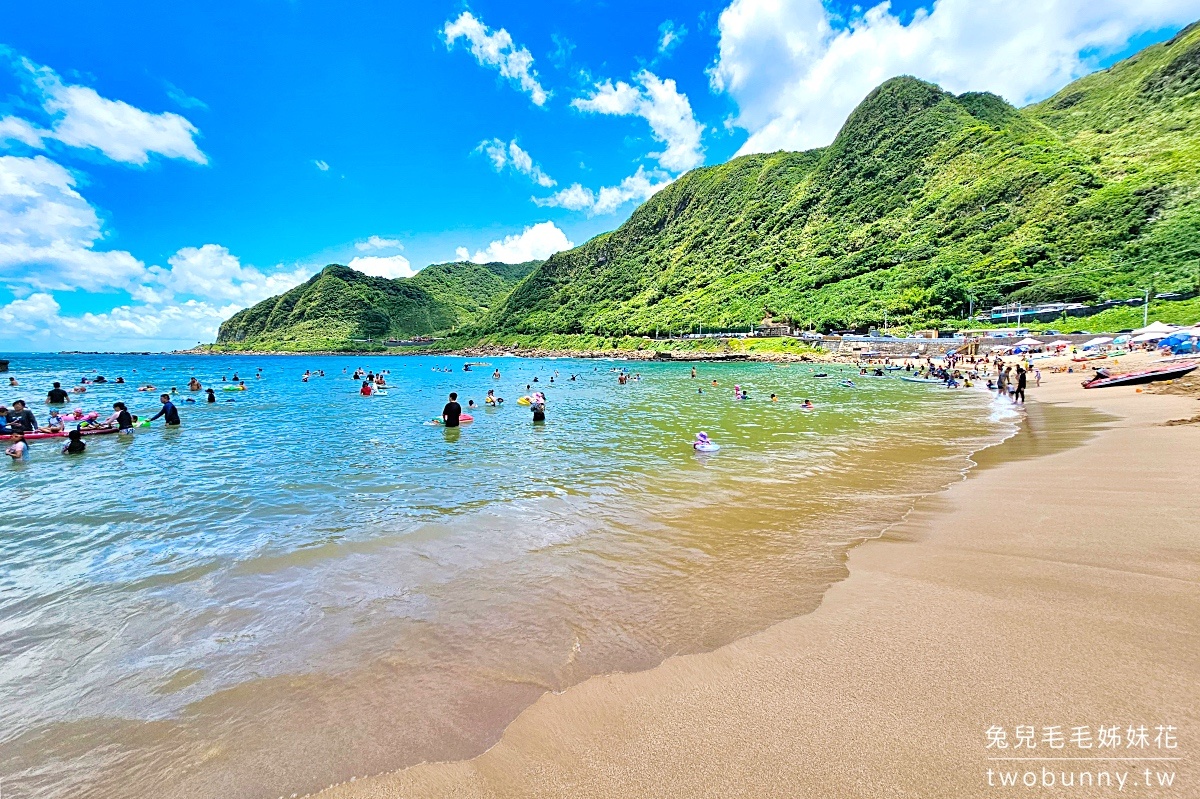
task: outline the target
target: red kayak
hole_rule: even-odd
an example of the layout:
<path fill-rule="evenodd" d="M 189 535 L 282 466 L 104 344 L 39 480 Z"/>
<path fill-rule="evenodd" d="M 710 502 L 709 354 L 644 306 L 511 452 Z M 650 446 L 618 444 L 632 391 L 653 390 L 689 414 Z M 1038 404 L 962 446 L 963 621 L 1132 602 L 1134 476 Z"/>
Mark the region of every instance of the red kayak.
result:
<path fill-rule="evenodd" d="M 1081 383 L 1084 388 L 1096 388 L 1135 385 L 1178 378 L 1190 373 L 1199 366 L 1196 362 L 1184 362 L 1159 366 L 1113 375 L 1106 369 L 1097 369 L 1095 376 Z"/>
<path fill-rule="evenodd" d="M 57 433 L 42 432 L 26 433 L 23 438 L 27 441 L 56 438 L 66 438 L 69 431 L 65 431 Z M 119 432 L 117 428 L 113 427 L 111 428 L 106 427 L 102 428 L 98 428 L 80 429 L 81 436 L 112 434 Z M 0 441 L 13 441 L 13 435 L 0 435 Z"/>

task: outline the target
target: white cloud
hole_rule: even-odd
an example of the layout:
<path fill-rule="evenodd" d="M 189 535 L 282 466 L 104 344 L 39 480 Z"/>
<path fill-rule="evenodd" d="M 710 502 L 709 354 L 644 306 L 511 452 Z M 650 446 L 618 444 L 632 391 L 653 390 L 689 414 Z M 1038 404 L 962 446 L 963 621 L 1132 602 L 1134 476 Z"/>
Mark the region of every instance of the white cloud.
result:
<path fill-rule="evenodd" d="M 94 209 L 76 190 L 76 178 L 67 169 L 43 156 L 32 157 L 0 156 L 0 277 L 35 289 L 50 290 L 86 289 L 92 291 L 132 286 L 146 274 L 143 263 L 124 250 L 100 251 L 93 248 L 103 237 L 101 220 Z"/>
<path fill-rule="evenodd" d="M 207 158 L 194 142 L 199 130 L 183 116 L 169 112 L 155 114 L 144 111 L 127 103 L 105 98 L 89 87 L 65 84 L 51 68 L 37 65 L 27 59 L 21 59 L 21 65 L 32 75 L 34 84 L 41 95 L 43 109 L 52 117 L 50 130 L 36 132 L 40 138 L 52 138 L 72 147 L 97 149 L 112 160 L 141 165 L 147 164 L 151 153 L 171 158 L 181 158 L 201 164 L 207 164 Z"/>
<path fill-rule="evenodd" d="M 532 260 L 544 259 L 557 252 L 568 249 L 574 246 L 562 230 L 552 222 L 547 221 L 527 227 L 521 233 L 507 236 L 502 240 L 492 241 L 486 248 L 471 255 L 466 247 L 457 247 L 456 256 L 458 260 L 479 263 L 501 262 L 506 263 L 520 263 Z"/>
<path fill-rule="evenodd" d="M 401 255 L 393 255 L 391 256 L 356 256 L 348 263 L 349 267 L 368 275 L 393 279 L 405 277 L 410 277 L 416 273 L 407 258 Z"/>
<path fill-rule="evenodd" d="M 401 240 L 384 238 L 377 235 L 372 235 L 366 240 L 355 243 L 355 248 L 360 251 L 365 251 L 383 249 L 404 249 Z"/>
<path fill-rule="evenodd" d="M 895 75 L 908 74 L 937 83 L 950 91 L 989 90 L 1019 105 L 1047 97 L 1071 80 L 1094 69 L 1097 57 L 1122 50 L 1136 34 L 1188 23 L 1200 13 L 1196 0 L 1147 0 L 1135 4 L 1119 0 L 1093 0 L 980 2 L 976 0 L 938 0 L 931 12 L 919 8 L 905 25 L 884 2 L 844 25 L 836 21 L 820 0 L 736 0 L 719 16 L 719 55 L 709 74 L 714 89 L 729 93 L 740 106 L 736 124 L 751 134 L 739 153 L 805 149 L 829 143 L 851 110 L 878 84 Z"/>
<path fill-rule="evenodd" d="M 538 185 L 547 188 L 556 185 L 556 181 L 543 171 L 539 165 L 535 164 L 530 154 L 519 146 L 515 139 L 507 143 L 498 138 L 482 141 L 475 150 L 486 154 L 497 172 L 502 171 L 507 166 L 518 172 L 527 176 Z"/>
<path fill-rule="evenodd" d="M 49 293 L 36 293 L 0 307 L 0 325 L 24 335 L 23 339 L 37 346 L 57 347 L 81 343 L 89 349 L 143 348 L 151 344 L 168 347 L 189 346 L 197 342 L 214 341 L 219 324 L 241 308 L 235 304 L 222 306 L 195 300 L 165 305 L 123 305 L 101 313 L 86 313 L 79 316 L 62 316 L 60 304 Z"/>
<path fill-rule="evenodd" d="M 48 132 L 37 128 L 26 120 L 12 116 L 0 118 L 0 145 L 12 141 L 17 141 L 36 149 L 41 149 Z"/>
<path fill-rule="evenodd" d="M 35 293 L 25 298 L 14 300 L 8 304 L 0 307 L 0 324 L 11 333 L 15 331 L 28 333 L 37 330 L 47 320 L 57 316 L 60 306 L 49 293 Z"/>
<path fill-rule="evenodd" d="M 671 20 L 666 20 L 659 27 L 659 36 L 658 53 L 661 55 L 666 55 L 679 45 L 687 33 L 687 28 L 683 26 L 678 26 Z"/>
<path fill-rule="evenodd" d="M 666 173 L 657 170 L 648 172 L 640 166 L 634 175 L 627 177 L 616 186 L 602 187 L 596 192 L 577 183 L 563 189 L 547 198 L 534 198 L 535 203 L 542 206 L 561 207 L 570 210 L 586 210 L 589 216 L 610 213 L 630 201 L 644 201 L 673 182 L 673 178 Z"/>
<path fill-rule="evenodd" d="M 702 165 L 704 158 L 701 142 L 703 126 L 695 119 L 688 98 L 677 90 L 675 81 L 671 79 L 664 80 L 647 70 L 643 70 L 634 77 L 641 87 L 636 87 L 621 81 L 614 84 L 610 81 L 596 84 L 591 95 L 573 100 L 571 105 L 580 111 L 620 116 L 635 115 L 649 122 L 654 139 L 667 145 L 665 151 L 651 154 L 664 168 L 678 173 Z"/>
<path fill-rule="evenodd" d="M 472 53 L 480 65 L 496 69 L 505 77 L 517 83 L 523 92 L 528 94 L 535 105 L 543 106 L 549 95 L 539 82 L 537 73 L 533 68 L 533 57 L 528 49 L 516 46 L 510 34 L 502 28 L 493 33 L 477 18 L 465 10 L 456 20 L 446 22 L 442 31 L 447 47 L 452 47 L 459 38 L 466 38 Z"/>
<path fill-rule="evenodd" d="M 312 162 L 317 169 L 323 172 L 327 172 L 330 168 L 330 165 L 326 162 L 320 159 L 316 159 Z"/>
<path fill-rule="evenodd" d="M 301 267 L 289 271 L 281 270 L 268 274 L 254 267 L 243 266 L 238 258 L 230 253 L 228 249 L 216 244 L 206 244 L 200 247 L 184 247 L 168 259 L 169 268 L 154 266 L 148 270 L 149 278 L 143 286 L 133 292 L 135 298 L 151 302 L 164 302 L 178 295 L 233 303 L 245 307 L 286 291 L 308 279 L 311 270 Z"/>

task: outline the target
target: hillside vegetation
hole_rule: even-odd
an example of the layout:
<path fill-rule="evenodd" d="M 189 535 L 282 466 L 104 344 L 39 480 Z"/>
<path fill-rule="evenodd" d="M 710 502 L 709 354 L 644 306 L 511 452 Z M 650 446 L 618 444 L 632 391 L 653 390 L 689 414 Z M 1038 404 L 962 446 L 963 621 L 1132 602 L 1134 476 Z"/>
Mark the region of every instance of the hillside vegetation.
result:
<path fill-rule="evenodd" d="M 368 276 L 344 266 L 330 264 L 303 285 L 237 313 L 220 326 L 217 343 L 226 349 L 307 351 L 334 349 L 373 349 L 379 346 L 366 344 L 361 340 L 401 339 L 447 331 L 471 322 L 503 298 L 517 282 L 528 275 L 539 262 L 517 264 L 460 262 L 428 266 L 410 278 L 390 279 Z"/>
<path fill-rule="evenodd" d="M 768 316 L 820 331 L 882 324 L 912 327 L 964 325 L 969 312 L 1003 302 L 1084 301 L 1196 289 L 1200 280 L 1200 31 L 1193 25 L 1171 40 L 1073 83 L 1044 102 L 1018 110 L 990 93 L 953 94 L 909 76 L 888 80 L 863 99 L 828 148 L 742 157 L 688 173 L 644 203 L 624 225 L 537 265 L 527 277 L 458 314 L 428 311 L 410 331 L 454 330 L 454 341 L 558 335 L 616 337 L 682 330 L 744 328 Z M 307 314 L 312 331 L 384 329 L 365 309 L 328 305 L 329 314 Z M 381 307 L 390 325 L 403 316 Z M 242 314 L 271 315 L 256 308 Z"/>

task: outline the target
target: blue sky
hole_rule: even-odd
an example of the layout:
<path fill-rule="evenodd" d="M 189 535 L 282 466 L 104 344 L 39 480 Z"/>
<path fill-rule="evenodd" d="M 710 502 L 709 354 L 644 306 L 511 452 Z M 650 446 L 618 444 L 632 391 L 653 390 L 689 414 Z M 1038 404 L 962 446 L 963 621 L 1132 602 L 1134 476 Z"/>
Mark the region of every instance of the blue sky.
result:
<path fill-rule="evenodd" d="M 317 3 L 306 0 L 242 0 L 222 3 L 19 4 L 7 10 L 0 59 L 0 321 L 17 349 L 175 347 L 210 339 L 217 323 L 235 309 L 281 291 L 334 260 L 390 276 L 458 257 L 512 259 L 543 255 L 619 225 L 645 197 L 686 170 L 748 152 L 824 145 L 864 93 L 892 74 L 913 73 L 954 90 L 991 89 L 1020 104 L 1045 97 L 1073 78 L 1177 30 L 1200 14 L 1200 1 L 1150 0 L 1135 9 L 1102 0 L 1066 9 L 1020 0 L 994 8 L 961 0 L 867 8 L 807 0 L 680 3 L 630 2 Z"/>

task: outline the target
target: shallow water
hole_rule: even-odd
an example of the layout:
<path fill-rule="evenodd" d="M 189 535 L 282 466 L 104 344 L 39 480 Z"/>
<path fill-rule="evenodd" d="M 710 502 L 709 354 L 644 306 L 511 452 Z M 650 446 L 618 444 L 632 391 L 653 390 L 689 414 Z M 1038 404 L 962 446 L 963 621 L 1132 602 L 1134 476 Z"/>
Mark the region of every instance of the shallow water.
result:
<path fill-rule="evenodd" d="M 986 395 L 858 376 L 846 366 L 819 380 L 806 365 L 701 364 L 696 381 L 685 364 L 498 358 L 468 373 L 452 357 L 17 356 L 11 372 L 22 384 L 2 395 L 7 402 L 23 395 L 42 419 L 50 380 L 123 375 L 128 384 L 95 386 L 72 404 L 103 411 L 120 398 L 144 416 L 156 410 L 155 393 L 136 393 L 139 384 L 183 388 L 193 373 L 207 386 L 238 373 L 251 390 L 217 394 L 219 403 L 180 404 L 182 428 L 140 430 L 132 440 L 90 436 L 85 456 L 65 458 L 54 441 L 34 442 L 28 463 L 0 465 L 0 772 L 6 796 L 273 797 L 426 760 L 471 756 L 491 744 L 508 721 L 545 690 L 559 690 L 599 672 L 650 667 L 671 654 L 708 649 L 816 606 L 826 585 L 843 576 L 846 547 L 900 518 L 916 497 L 958 479 L 970 453 L 1011 433 L 1014 419 Z M 428 426 L 452 389 L 480 403 L 490 387 L 509 402 L 457 431 Z M 390 370 L 388 397 L 361 398 L 348 373 L 359 367 Z M 516 401 L 529 384 L 549 395 L 548 422 L 538 426 Z M 699 429 L 723 445 L 719 454 L 697 456 L 688 443 Z M 624 365 L 643 379 L 620 387 L 610 369 Z M 734 382 L 750 390 L 751 401 L 732 400 Z M 304 369 L 324 369 L 328 376 L 301 383 Z M 818 405 L 812 413 L 798 407 L 806 396 Z"/>

